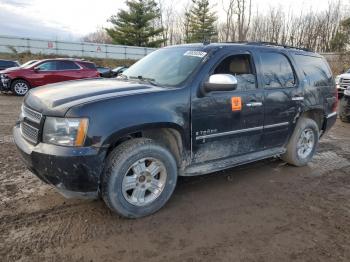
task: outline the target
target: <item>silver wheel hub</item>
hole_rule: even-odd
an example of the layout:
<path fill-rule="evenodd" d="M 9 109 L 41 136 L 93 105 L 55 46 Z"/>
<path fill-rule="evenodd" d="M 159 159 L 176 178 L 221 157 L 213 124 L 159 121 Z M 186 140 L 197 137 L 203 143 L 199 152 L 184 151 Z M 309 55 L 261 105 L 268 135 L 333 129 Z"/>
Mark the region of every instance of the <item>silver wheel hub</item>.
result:
<path fill-rule="evenodd" d="M 315 138 L 314 133 L 312 130 L 313 129 L 307 129 L 303 130 L 299 138 L 297 145 L 297 153 L 299 157 L 299 158 L 304 159 L 308 157 L 311 153 L 313 150 L 315 142 Z"/>
<path fill-rule="evenodd" d="M 26 83 L 20 82 L 18 83 L 16 83 L 14 87 L 15 90 L 17 94 L 23 95 L 27 93 L 28 91 L 28 85 Z"/>
<path fill-rule="evenodd" d="M 157 199 L 161 194 L 165 186 L 167 177 L 167 173 L 164 164 L 160 160 L 153 158 L 144 158 L 135 162 L 128 170 L 123 179 L 122 184 L 122 192 L 124 197 L 126 201 L 133 205 L 138 206 L 143 206 L 151 203 Z"/>

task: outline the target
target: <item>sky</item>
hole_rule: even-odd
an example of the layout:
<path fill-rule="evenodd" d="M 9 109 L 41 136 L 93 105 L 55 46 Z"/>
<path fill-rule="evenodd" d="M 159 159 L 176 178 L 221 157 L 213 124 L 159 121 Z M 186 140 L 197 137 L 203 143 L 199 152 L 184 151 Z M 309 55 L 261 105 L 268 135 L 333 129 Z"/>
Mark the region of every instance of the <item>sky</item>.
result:
<path fill-rule="evenodd" d="M 87 34 L 97 30 L 98 28 L 111 26 L 107 21 L 109 17 L 118 12 L 121 8 L 125 8 L 124 0 L 0 0 L 0 35 L 6 35 L 49 39 L 58 40 L 77 40 Z M 253 0 L 255 7 L 260 13 L 266 11 L 270 6 L 272 7 L 281 5 L 284 8 L 293 10 L 297 12 L 301 9 L 308 9 L 312 8 L 314 11 L 321 10 L 327 7 L 329 0 Z M 228 0 L 212 0 L 214 7 L 219 15 L 223 14 L 222 7 L 222 2 Z M 176 6 L 181 7 L 185 5 L 188 0 L 176 0 Z M 170 3 L 174 0 L 161 0 Z"/>

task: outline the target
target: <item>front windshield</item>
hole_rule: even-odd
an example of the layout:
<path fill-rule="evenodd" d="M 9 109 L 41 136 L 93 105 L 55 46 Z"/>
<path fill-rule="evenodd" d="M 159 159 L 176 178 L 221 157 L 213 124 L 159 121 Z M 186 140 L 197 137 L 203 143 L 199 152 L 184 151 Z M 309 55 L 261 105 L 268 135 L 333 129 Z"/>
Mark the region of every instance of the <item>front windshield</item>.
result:
<path fill-rule="evenodd" d="M 133 79 L 148 80 L 157 85 L 172 86 L 177 86 L 184 82 L 197 67 L 206 55 L 208 53 L 198 50 L 187 48 L 168 48 L 160 49 L 151 53 L 151 54 L 140 60 L 124 72 L 123 76 L 129 79 Z"/>

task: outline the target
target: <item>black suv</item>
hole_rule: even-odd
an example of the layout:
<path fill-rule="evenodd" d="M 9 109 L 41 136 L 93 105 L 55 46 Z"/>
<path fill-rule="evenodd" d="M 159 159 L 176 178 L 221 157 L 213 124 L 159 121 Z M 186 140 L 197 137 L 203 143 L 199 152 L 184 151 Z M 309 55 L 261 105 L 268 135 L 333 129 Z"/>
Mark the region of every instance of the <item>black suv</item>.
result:
<path fill-rule="evenodd" d="M 319 139 L 336 121 L 337 98 L 335 84 L 330 68 L 324 58 L 313 52 L 294 48 L 256 43 L 236 44 L 220 44 L 197 44 L 168 47 L 157 50 L 134 64 L 117 79 L 98 79 L 71 81 L 31 90 L 25 97 L 20 118 L 13 131 L 15 142 L 28 168 L 42 180 L 57 187 L 66 196 L 102 197 L 111 209 L 126 217 L 141 217 L 155 212 L 166 203 L 174 191 L 178 176 L 200 175 L 276 156 L 295 166 L 305 166 L 314 155 Z"/>

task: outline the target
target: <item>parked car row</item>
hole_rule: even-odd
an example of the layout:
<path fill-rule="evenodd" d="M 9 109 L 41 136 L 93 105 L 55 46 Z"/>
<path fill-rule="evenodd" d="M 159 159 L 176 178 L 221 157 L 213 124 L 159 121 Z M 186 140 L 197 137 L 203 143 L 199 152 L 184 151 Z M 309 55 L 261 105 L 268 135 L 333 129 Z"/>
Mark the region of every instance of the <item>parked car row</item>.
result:
<path fill-rule="evenodd" d="M 81 59 L 59 58 L 56 59 L 34 60 L 29 61 L 22 65 L 17 62 L 5 60 L 0 60 L 0 86 L 0 91 L 9 92 L 9 91 L 18 96 L 23 96 L 32 88 L 45 85 L 65 81 L 101 77 L 115 77 L 127 68 L 124 66 L 113 69 L 107 68 L 103 72 L 102 67 L 97 67 L 94 63 Z"/>

